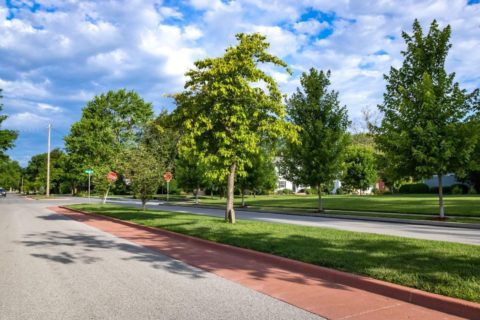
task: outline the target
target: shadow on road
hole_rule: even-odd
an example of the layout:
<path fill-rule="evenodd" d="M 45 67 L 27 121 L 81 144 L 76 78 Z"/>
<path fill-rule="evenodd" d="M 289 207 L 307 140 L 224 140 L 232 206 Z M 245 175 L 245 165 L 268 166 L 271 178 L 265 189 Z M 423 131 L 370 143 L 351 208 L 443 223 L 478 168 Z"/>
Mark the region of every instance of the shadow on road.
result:
<path fill-rule="evenodd" d="M 88 264 L 99 262 L 103 260 L 102 256 L 106 250 L 119 250 L 128 255 L 123 254 L 121 259 L 126 261 L 133 260 L 149 263 L 153 268 L 166 270 L 172 273 L 187 276 L 193 279 L 203 278 L 204 271 L 192 267 L 180 262 L 167 257 L 155 251 L 139 246 L 127 243 L 124 243 L 93 235 L 81 233 L 69 233 L 58 231 L 48 231 L 48 232 L 28 234 L 24 236 L 25 240 L 20 243 L 28 247 L 34 247 L 40 250 L 45 248 L 48 253 L 31 253 L 33 257 L 44 259 L 63 264 L 83 263 Z M 55 220 L 54 215 L 41 217 L 42 219 Z M 58 220 L 62 220 L 60 215 Z M 68 217 L 63 218 L 70 220 Z"/>

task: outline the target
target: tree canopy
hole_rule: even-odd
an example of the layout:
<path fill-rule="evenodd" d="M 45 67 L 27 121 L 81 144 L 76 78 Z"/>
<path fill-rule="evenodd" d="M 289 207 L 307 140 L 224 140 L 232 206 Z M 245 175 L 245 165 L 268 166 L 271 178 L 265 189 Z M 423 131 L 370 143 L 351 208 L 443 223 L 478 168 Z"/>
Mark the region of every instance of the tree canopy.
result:
<path fill-rule="evenodd" d="M 387 85 L 383 103 L 377 107 L 384 114 L 380 126 L 375 128 L 377 146 L 384 153 L 387 162 L 399 176 L 411 176 L 417 178 L 426 178 L 437 174 L 439 183 L 439 200 L 440 216 L 444 216 L 442 188 L 442 178 L 446 173 L 454 172 L 468 163 L 476 143 L 477 135 L 468 124 L 469 116 L 478 105 L 478 89 L 469 94 L 454 81 L 455 74 L 445 71 L 445 63 L 448 52 L 451 47 L 450 40 L 451 30 L 450 25 L 441 30 L 437 22 L 433 21 L 427 34 L 424 34 L 419 22 L 415 20 L 412 34 L 402 33 L 407 47 L 402 53 L 404 60 L 400 69 L 392 67 L 389 74 L 385 76 Z"/>
<path fill-rule="evenodd" d="M 280 174 L 286 178 L 298 184 L 308 185 L 317 188 L 319 200 L 318 208 L 321 212 L 323 208 L 321 190 L 328 185 L 332 184 L 334 180 L 340 176 L 342 167 L 342 159 L 349 140 L 347 130 L 349 123 L 346 107 L 340 105 L 337 91 L 329 91 L 330 81 L 330 72 L 319 71 L 312 68 L 308 73 L 303 73 L 300 80 L 302 87 L 298 89 L 287 102 L 288 108 L 288 117 L 291 122 L 301 128 L 299 135 L 300 144 L 292 143 L 287 141 L 281 155 L 280 166 Z"/>
<path fill-rule="evenodd" d="M 192 155 L 210 168 L 209 175 L 212 179 L 227 180 L 227 193 L 226 220 L 235 223 L 233 204 L 234 180 L 237 173 L 244 174 L 246 166 L 251 165 L 251 158 L 260 151 L 260 143 L 267 140 L 273 141 L 281 137 L 295 141 L 296 133 L 295 126 L 285 121 L 285 108 L 282 102 L 282 95 L 274 79 L 260 68 L 260 64 L 270 64 L 274 66 L 286 68 L 285 62 L 267 52 L 269 45 L 263 36 L 257 33 L 251 34 L 236 34 L 238 45 L 227 48 L 223 57 L 205 59 L 195 62 L 195 68 L 186 73 L 188 79 L 185 85 L 185 91 L 175 96 L 177 107 L 176 113 L 181 122 L 182 134 L 179 146 L 179 153 L 184 157 Z"/>
<path fill-rule="evenodd" d="M 12 148 L 14 146 L 14 142 L 19 134 L 15 131 L 11 130 L 1 129 L 2 124 L 7 118 L 7 116 L 5 115 L 0 114 L 0 160 L 5 157 L 4 152 L 8 149 Z M 2 97 L 3 98 L 2 94 L 2 90 L 0 87 L 0 113 L 3 109 L 3 105 L 1 101 Z"/>

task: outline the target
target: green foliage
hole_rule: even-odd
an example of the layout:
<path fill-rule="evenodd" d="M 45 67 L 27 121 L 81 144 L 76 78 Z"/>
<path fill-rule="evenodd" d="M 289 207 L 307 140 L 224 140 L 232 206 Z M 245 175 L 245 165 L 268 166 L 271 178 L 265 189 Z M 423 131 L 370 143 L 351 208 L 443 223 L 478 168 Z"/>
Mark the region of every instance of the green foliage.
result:
<path fill-rule="evenodd" d="M 19 189 L 22 171 L 20 166 L 18 162 L 10 159 L 8 157 L 5 159 L 0 159 L 0 187 L 7 189 Z"/>
<path fill-rule="evenodd" d="M 133 190 L 135 196 L 141 200 L 144 211 L 145 209 L 146 202 L 155 195 L 161 181 L 163 173 L 165 170 L 157 160 L 156 156 L 152 151 L 152 150 L 141 144 L 140 146 L 129 149 L 123 154 L 120 168 L 130 182 L 131 189 Z"/>
<path fill-rule="evenodd" d="M 345 158 L 345 169 L 342 181 L 342 187 L 351 190 L 357 190 L 364 191 L 373 185 L 377 178 L 377 174 L 375 158 L 373 151 L 369 147 L 353 146 L 348 149 Z"/>
<path fill-rule="evenodd" d="M 287 179 L 299 185 L 308 185 L 321 189 L 325 186 L 330 184 L 340 175 L 342 159 L 349 140 L 346 131 L 349 124 L 346 106 L 341 106 L 338 97 L 338 92 L 328 90 L 330 83 L 330 72 L 318 71 L 312 68 L 308 73 L 302 73 L 301 81 L 302 89 L 298 88 L 296 93 L 288 100 L 288 117 L 291 122 L 301 128 L 299 135 L 300 144 L 287 141 L 281 153 L 280 168 L 280 174 Z M 319 210 L 323 210 L 320 197 L 319 199 Z"/>
<path fill-rule="evenodd" d="M 414 183 L 412 184 L 406 184 L 402 185 L 399 189 L 399 192 L 405 194 L 422 194 L 429 193 L 430 189 L 429 186 L 423 183 Z"/>
<path fill-rule="evenodd" d="M 295 193 L 293 191 L 287 188 L 283 188 L 285 189 L 276 190 L 278 191 L 275 193 L 280 194 L 284 194 L 286 195 Z"/>
<path fill-rule="evenodd" d="M 144 128 L 153 117 L 152 105 L 145 102 L 135 91 L 118 90 L 120 91 L 110 91 L 95 97 L 83 108 L 81 120 L 73 124 L 69 134 L 65 139 L 65 145 L 74 166 L 72 173 L 75 173 L 78 179 L 85 180 L 87 176 L 82 172 L 86 169 L 94 169 L 93 181 L 96 191 L 106 190 L 108 185 L 105 181 L 105 175 L 111 170 L 117 170 L 120 158 L 125 150 L 138 144 L 142 137 Z"/>
<path fill-rule="evenodd" d="M 36 193 L 40 192 L 41 193 L 45 192 L 47 173 L 47 153 L 41 153 L 43 154 L 34 155 L 29 162 L 25 170 L 25 181 L 26 191 L 31 191 Z M 57 148 L 51 151 L 50 156 L 50 183 L 51 193 L 60 193 L 62 190 L 62 185 L 65 180 L 65 165 L 66 155 L 61 149 Z"/>
<path fill-rule="evenodd" d="M 189 159 L 181 158 L 176 161 L 175 173 L 178 184 L 178 186 L 187 191 L 191 191 L 195 194 L 196 203 L 198 203 L 198 194 L 200 190 L 208 185 L 208 181 L 206 177 L 207 168 L 198 161 L 191 158 Z"/>
<path fill-rule="evenodd" d="M 387 163 L 398 176 L 412 176 L 416 178 L 428 178 L 437 173 L 440 179 L 445 173 L 457 171 L 468 164 L 476 143 L 477 135 L 469 124 L 469 116 L 476 106 L 478 109 L 478 89 L 469 94 L 454 81 L 455 74 L 447 74 L 445 67 L 446 57 L 451 46 L 449 42 L 451 30 L 449 25 L 441 31 L 436 21 L 432 22 L 428 34 L 424 35 L 419 22 L 415 19 L 412 36 L 404 32 L 403 35 L 407 48 L 402 52 L 404 59 L 402 66 L 398 69 L 392 67 L 389 75 L 385 76 L 387 83 L 383 104 L 378 106 L 384 117 L 380 126 L 375 128 L 377 145 L 386 157 Z M 440 194 L 440 215 L 444 216 L 441 195 Z"/>
<path fill-rule="evenodd" d="M 451 190 L 451 194 L 456 195 L 463 194 L 463 192 L 462 188 L 457 185 L 453 185 Z"/>
<path fill-rule="evenodd" d="M 195 68 L 186 73 L 188 80 L 185 85 L 185 91 L 174 96 L 177 106 L 176 115 L 182 130 L 179 148 L 180 155 L 185 158 L 193 157 L 210 168 L 208 176 L 215 181 L 228 181 L 226 219 L 234 222 L 233 200 L 234 180 L 237 172 L 241 175 L 245 174 L 245 168 L 252 165 L 252 157 L 260 152 L 260 147 L 264 141 L 276 141 L 280 136 L 294 141 L 296 135 L 295 126 L 284 121 L 285 109 L 282 103 L 282 96 L 274 79 L 259 68 L 259 64 L 269 64 L 280 67 L 287 67 L 284 62 L 267 52 L 269 45 L 260 34 L 237 34 L 238 45 L 228 48 L 222 57 L 205 59 L 195 62 Z"/>
<path fill-rule="evenodd" d="M 142 140 L 142 144 L 146 146 L 157 159 L 161 167 L 165 168 L 165 170 L 173 170 L 175 159 L 177 156 L 177 145 L 180 138 L 180 132 L 176 120 L 173 115 L 164 110 L 152 121 L 148 122 L 144 130 Z"/>
<path fill-rule="evenodd" d="M 8 149 L 12 148 L 14 146 L 14 142 L 18 136 L 18 134 L 16 131 L 1 129 L 0 131 L 0 160 L 5 157 L 4 152 Z M 7 115 L 1 115 L 0 113 L 0 128 L 1 128 L 2 122 L 6 120 L 7 119 Z M 2 90 L 0 87 L 0 100 L 4 97 L 2 95 Z M 3 104 L 0 102 L 0 112 L 1 112 L 3 108 Z"/>
<path fill-rule="evenodd" d="M 237 184 L 243 195 L 247 190 L 255 194 L 270 191 L 276 188 L 277 181 L 277 177 L 275 169 L 273 154 L 271 151 L 263 150 L 251 158 L 251 166 L 246 167 L 246 172 L 244 176 L 237 177 Z"/>

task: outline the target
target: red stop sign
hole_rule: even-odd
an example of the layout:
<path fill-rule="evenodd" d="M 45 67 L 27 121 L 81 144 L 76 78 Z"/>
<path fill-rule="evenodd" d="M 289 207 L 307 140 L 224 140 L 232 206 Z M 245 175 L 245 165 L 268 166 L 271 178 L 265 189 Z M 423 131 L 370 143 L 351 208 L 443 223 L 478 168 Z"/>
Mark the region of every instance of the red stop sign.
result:
<path fill-rule="evenodd" d="M 164 173 L 163 177 L 166 182 L 170 182 L 173 178 L 173 177 L 172 173 L 167 171 L 167 172 Z"/>
<path fill-rule="evenodd" d="M 107 174 L 107 180 L 111 183 L 115 182 L 118 178 L 117 174 L 114 172 L 112 171 Z"/>

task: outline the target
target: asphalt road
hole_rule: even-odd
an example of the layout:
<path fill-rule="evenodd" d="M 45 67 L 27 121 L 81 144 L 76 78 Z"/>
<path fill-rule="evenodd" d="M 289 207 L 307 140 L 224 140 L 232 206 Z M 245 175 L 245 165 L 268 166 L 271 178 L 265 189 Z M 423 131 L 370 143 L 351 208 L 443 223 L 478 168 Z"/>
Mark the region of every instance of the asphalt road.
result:
<path fill-rule="evenodd" d="M 243 219 L 281 223 L 301 225 L 317 227 L 325 227 L 343 230 L 351 231 L 372 233 L 396 236 L 421 239 L 463 243 L 467 244 L 480 245 L 480 229 L 475 229 L 457 228 L 436 226 L 381 222 L 352 220 L 323 217 L 301 216 L 260 212 L 249 212 L 236 210 L 237 219 Z M 149 202 L 148 207 L 155 209 L 161 209 L 178 212 L 209 215 L 223 217 L 225 211 L 218 209 L 200 208 L 170 205 L 160 205 L 156 202 Z M 119 200 L 111 199 L 107 202 L 114 204 L 139 206 L 140 202 L 133 200 Z"/>
<path fill-rule="evenodd" d="M 9 194 L 6 199 L 0 198 L 0 319 L 182 319 L 319 319 L 317 316 L 265 295 L 165 256 L 49 211 L 46 207 L 54 204 L 75 202 L 75 200 L 53 201 L 30 201 Z"/>

